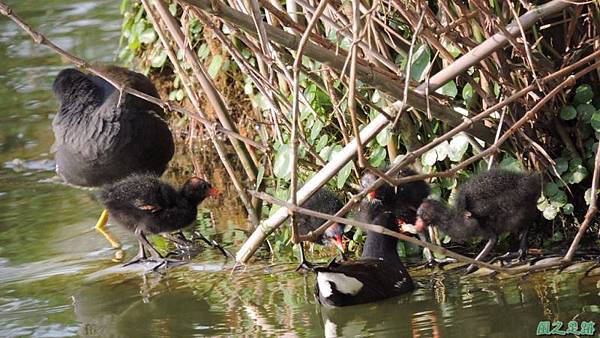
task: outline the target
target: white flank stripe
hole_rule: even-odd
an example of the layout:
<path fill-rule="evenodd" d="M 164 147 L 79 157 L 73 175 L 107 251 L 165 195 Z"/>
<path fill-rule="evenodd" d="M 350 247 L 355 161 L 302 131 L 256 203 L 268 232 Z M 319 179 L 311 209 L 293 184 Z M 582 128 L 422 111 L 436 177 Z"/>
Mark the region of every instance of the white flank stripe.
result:
<path fill-rule="evenodd" d="M 317 283 L 319 287 L 319 291 L 321 295 L 325 298 L 327 298 L 332 295 L 332 290 L 328 280 L 324 277 L 324 273 L 320 272 L 317 275 Z"/>
<path fill-rule="evenodd" d="M 326 298 L 332 294 L 332 289 L 329 283 L 333 283 L 338 291 L 345 294 L 350 295 L 355 295 L 362 289 L 363 285 L 360 281 L 355 278 L 347 276 L 341 273 L 319 272 L 317 276 L 317 280 L 321 294 Z"/>

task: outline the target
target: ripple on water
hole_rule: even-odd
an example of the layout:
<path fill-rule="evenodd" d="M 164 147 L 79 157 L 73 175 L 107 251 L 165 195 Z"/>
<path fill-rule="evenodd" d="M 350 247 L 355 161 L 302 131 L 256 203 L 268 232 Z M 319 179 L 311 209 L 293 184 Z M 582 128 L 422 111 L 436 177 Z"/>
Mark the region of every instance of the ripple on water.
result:
<path fill-rule="evenodd" d="M 55 171 L 56 166 L 56 162 L 52 159 L 47 159 L 25 160 L 17 158 L 4 163 L 3 166 L 4 168 L 11 169 L 16 172 L 21 172 L 30 170 L 41 171 Z"/>
<path fill-rule="evenodd" d="M 7 337 L 31 336 L 36 337 L 60 337 L 75 336 L 78 329 L 78 325 L 67 325 L 55 323 L 48 323 L 48 318 L 55 314 L 72 311 L 71 305 L 65 305 L 51 306 L 49 302 L 31 298 L 13 298 L 9 296 L 7 297 L 0 297 L 0 337 Z"/>

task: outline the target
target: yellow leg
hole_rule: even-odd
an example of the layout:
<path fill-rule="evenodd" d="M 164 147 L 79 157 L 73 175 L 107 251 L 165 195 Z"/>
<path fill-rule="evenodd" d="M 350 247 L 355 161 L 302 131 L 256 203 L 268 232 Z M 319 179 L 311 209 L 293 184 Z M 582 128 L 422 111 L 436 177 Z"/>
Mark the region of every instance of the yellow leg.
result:
<path fill-rule="evenodd" d="M 107 210 L 103 210 L 102 214 L 101 215 L 96 224 L 95 229 L 103 235 L 106 239 L 112 246 L 114 248 L 120 248 L 121 246 L 120 242 L 116 239 L 113 236 L 105 227 L 109 217 L 108 212 Z"/>

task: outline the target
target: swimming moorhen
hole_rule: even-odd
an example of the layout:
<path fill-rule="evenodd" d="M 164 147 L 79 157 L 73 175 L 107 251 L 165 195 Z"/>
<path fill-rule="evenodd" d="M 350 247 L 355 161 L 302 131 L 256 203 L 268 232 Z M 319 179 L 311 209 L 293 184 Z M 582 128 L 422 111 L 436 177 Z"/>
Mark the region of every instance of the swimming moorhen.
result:
<path fill-rule="evenodd" d="M 317 275 L 317 283 L 315 289 L 315 296 L 321 304 L 328 306 L 346 306 L 377 301 L 412 291 L 414 287 L 412 279 L 400 259 L 396 250 L 397 238 L 374 232 L 368 231 L 364 248 L 361 258 L 355 261 L 333 261 L 328 266 L 314 268 Z M 392 211 L 376 204 L 363 204 L 356 218 L 361 221 L 380 225 L 392 231 L 398 231 L 396 217 Z"/>
<path fill-rule="evenodd" d="M 154 104 L 129 94 L 122 93 L 102 78 L 85 74 L 75 69 L 65 69 L 58 74 L 53 84 L 53 90 L 60 103 L 60 108 L 52 123 L 55 137 L 54 149 L 57 166 L 56 172 L 69 184 L 87 187 L 97 187 L 114 182 L 133 173 L 150 173 L 161 176 L 173 155 L 174 147 L 172 135 L 165 121 L 156 114 L 164 114 L 163 109 Z M 158 92 L 150 80 L 142 74 L 114 66 L 101 66 L 112 78 L 153 97 L 159 98 Z M 113 247 L 119 247 L 120 243 L 109 234 L 104 227 L 109 215 L 104 210 L 95 228 L 104 235 Z"/>
<path fill-rule="evenodd" d="M 133 174 L 115 183 L 105 186 L 102 190 L 100 198 L 116 223 L 135 233 L 139 243 L 139 251 L 136 257 L 126 265 L 147 259 L 146 250 L 150 253 L 151 260 L 157 262 L 161 265 L 167 262 L 146 238 L 146 234 L 170 233 L 181 229 L 193 223 L 197 215 L 197 207 L 207 196 L 214 196 L 218 193 L 211 185 L 202 179 L 195 177 L 188 179 L 178 192 L 172 186 L 159 180 L 157 176 L 150 174 Z"/>
<path fill-rule="evenodd" d="M 343 203 L 332 191 L 325 187 L 322 187 L 309 198 L 301 207 L 323 213 L 333 215 L 343 207 Z M 334 223 L 327 228 L 325 232 L 318 236 L 315 243 L 322 245 L 335 245 L 344 253 L 343 237 L 344 233 L 344 226 L 337 223 Z M 314 231 L 325 222 L 322 218 L 299 214 L 298 217 L 298 230 L 300 235 L 307 235 L 310 231 Z M 300 246 L 301 262 L 297 269 L 311 270 L 313 266 L 305 257 L 303 244 L 301 241 Z"/>
<path fill-rule="evenodd" d="M 522 259 L 527 253 L 527 234 L 530 223 L 534 221 L 538 212 L 536 205 L 541 192 L 541 178 L 539 173 L 526 174 L 500 169 L 492 169 L 487 172 L 475 176 L 460 187 L 455 206 L 450 210 L 444 203 L 431 199 L 425 200 L 418 209 L 415 226 L 418 231 L 423 231 L 427 225 L 437 225 L 454 240 L 461 242 L 477 236 L 481 236 L 489 241 L 475 259 L 482 260 L 489 254 L 496 243 L 500 234 L 505 231 L 519 232 L 521 237 L 519 250 L 515 253 L 507 253 L 501 257 L 505 259 L 514 258 Z M 472 265 L 467 268 L 467 273 L 474 271 L 476 267 Z"/>

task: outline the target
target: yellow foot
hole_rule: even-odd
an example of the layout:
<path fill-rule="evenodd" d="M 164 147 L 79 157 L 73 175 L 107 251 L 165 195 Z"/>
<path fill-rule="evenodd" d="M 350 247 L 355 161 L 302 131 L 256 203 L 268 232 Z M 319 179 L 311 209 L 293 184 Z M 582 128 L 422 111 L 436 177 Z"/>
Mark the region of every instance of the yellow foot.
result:
<path fill-rule="evenodd" d="M 96 231 L 100 232 L 106 239 L 111 245 L 113 248 L 117 249 L 121 248 L 121 244 L 120 243 L 110 232 L 105 226 L 108 220 L 109 215 L 107 210 L 103 210 L 103 211 L 95 226 Z"/>

